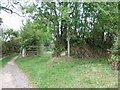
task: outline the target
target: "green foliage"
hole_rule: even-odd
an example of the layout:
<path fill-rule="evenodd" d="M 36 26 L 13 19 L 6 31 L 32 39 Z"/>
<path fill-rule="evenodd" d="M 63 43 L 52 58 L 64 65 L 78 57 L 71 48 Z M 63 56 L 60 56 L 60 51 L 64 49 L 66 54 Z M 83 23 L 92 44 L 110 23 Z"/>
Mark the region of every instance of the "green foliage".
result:
<path fill-rule="evenodd" d="M 34 23 L 28 22 L 24 27 L 22 33 L 21 31 L 22 43 L 24 46 L 25 47 L 29 45 L 38 45 L 41 37 L 40 36 L 41 32 L 40 35 L 38 30 L 35 30 L 34 25 Z"/>
<path fill-rule="evenodd" d="M 4 55 L 16 52 L 19 52 L 20 50 L 20 41 L 19 32 L 15 31 L 12 30 L 14 29 L 8 29 L 4 31 L 2 37 L 2 53 L 3 55 L 6 54 Z"/>
<path fill-rule="evenodd" d="M 120 36 L 119 34 L 116 38 L 115 36 L 115 41 L 111 52 L 112 52 L 111 60 L 114 61 L 120 61 L 119 57 L 120 59 Z"/>
<path fill-rule="evenodd" d="M 46 38 L 50 38 L 52 37 L 51 34 L 53 35 L 54 39 L 54 48 L 57 53 L 59 53 L 64 50 L 67 50 L 67 42 L 66 38 L 69 36 L 71 37 L 70 44 L 71 46 L 75 45 L 79 46 L 83 45 L 83 46 L 87 44 L 94 48 L 98 48 L 105 51 L 111 48 L 113 44 L 113 39 L 116 34 L 117 33 L 118 33 L 118 9 L 118 3 L 116 2 L 72 2 L 59 2 L 55 1 L 57 2 L 41 2 L 41 5 L 35 4 L 37 5 L 33 5 L 26 8 L 27 13 L 30 13 L 33 18 L 32 17 L 33 21 L 32 24 L 35 30 L 35 32 L 40 33 L 38 34 L 42 33 L 40 36 L 40 41 L 43 42 L 47 40 Z M 25 43 L 30 41 L 26 39 Z M 33 14 L 34 11 L 37 14 Z M 28 27 L 29 27 L 31 28 L 32 27 L 28 25 Z M 35 9 L 33 9 L 37 7 L 39 8 Z M 88 42 L 88 39 L 92 39 L 90 40 Z M 26 36 L 30 36 L 32 35 L 28 35 Z"/>
<path fill-rule="evenodd" d="M 36 11 L 36 5 L 34 3 L 31 5 L 26 5 L 22 7 L 21 7 L 23 11 L 25 11 L 27 13 L 32 13 Z"/>
<path fill-rule="evenodd" d="M 39 51 L 43 50 L 41 49 L 41 45 L 46 45 L 47 44 L 49 45 L 45 47 L 48 48 L 46 47 L 50 46 L 51 42 L 50 43 L 51 39 L 51 33 L 48 26 L 49 24 L 45 19 L 41 18 L 36 18 L 32 21 L 28 21 L 24 26 L 21 32 L 21 49 L 28 46 L 38 46 L 40 50 Z"/>

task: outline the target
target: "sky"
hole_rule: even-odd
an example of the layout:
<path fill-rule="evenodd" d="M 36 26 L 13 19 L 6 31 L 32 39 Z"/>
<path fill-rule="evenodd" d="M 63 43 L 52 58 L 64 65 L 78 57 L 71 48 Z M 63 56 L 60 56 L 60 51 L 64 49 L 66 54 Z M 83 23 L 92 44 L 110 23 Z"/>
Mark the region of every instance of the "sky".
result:
<path fill-rule="evenodd" d="M 19 16 L 15 14 L 11 14 L 4 11 L 1 11 L 1 15 L 0 15 L 2 19 L 3 22 L 2 25 L 3 28 L 12 28 L 16 30 L 19 30 L 22 25 L 22 18 Z"/>
<path fill-rule="evenodd" d="M 12 14 L 7 12 L 3 10 L 0 11 L 0 17 L 1 17 L 3 22 L 1 26 L 1 27 L 6 29 L 7 28 L 13 28 L 15 30 L 20 30 L 20 29 L 22 25 L 22 20 L 23 20 L 27 19 L 25 18 L 18 16 L 23 14 L 22 13 L 19 5 L 12 4 L 15 2 L 19 2 L 23 5 L 26 4 L 24 3 L 29 1 L 29 4 L 35 0 L 2 0 L 1 3 L 1 5 L 8 8 L 8 7 L 15 12 L 19 14 L 20 15 L 18 15 L 14 13 L 12 13 Z M 14 7 L 13 7 L 9 5 L 14 5 Z"/>
<path fill-rule="evenodd" d="M 23 18 L 14 13 L 12 13 L 12 14 L 7 12 L 3 10 L 1 10 L 0 13 L 0 17 L 1 17 L 3 22 L 1 26 L 1 27 L 6 29 L 7 28 L 13 28 L 15 30 L 19 30 L 22 25 L 22 20 Z M 2 6 L 9 8 L 14 11 L 20 13 L 20 11 L 18 7 L 18 6 L 13 4 L 13 1 L 16 2 L 14 1 L 18 1 L 16 0 L 2 0 L 1 3 Z M 9 5 L 14 5 L 14 8 L 11 6 Z"/>

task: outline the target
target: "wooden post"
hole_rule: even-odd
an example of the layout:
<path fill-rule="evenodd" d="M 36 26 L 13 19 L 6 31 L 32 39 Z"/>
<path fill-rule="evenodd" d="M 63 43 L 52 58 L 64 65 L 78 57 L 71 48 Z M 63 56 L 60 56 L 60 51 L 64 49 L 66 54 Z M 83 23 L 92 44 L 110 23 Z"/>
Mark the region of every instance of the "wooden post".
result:
<path fill-rule="evenodd" d="M 70 37 L 68 35 L 67 40 L 68 49 L 67 47 L 68 54 L 68 57 L 70 57 Z"/>
<path fill-rule="evenodd" d="M 26 55 L 25 47 L 24 49 L 23 47 L 22 53 L 22 57 L 25 57 Z"/>

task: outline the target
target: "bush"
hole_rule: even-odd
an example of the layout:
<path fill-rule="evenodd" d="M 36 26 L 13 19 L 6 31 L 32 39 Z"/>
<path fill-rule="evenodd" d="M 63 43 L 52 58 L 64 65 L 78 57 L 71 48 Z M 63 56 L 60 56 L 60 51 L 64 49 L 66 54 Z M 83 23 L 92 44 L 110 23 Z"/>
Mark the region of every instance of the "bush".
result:
<path fill-rule="evenodd" d="M 115 41 L 113 47 L 111 51 L 112 53 L 112 55 L 109 61 L 110 61 L 113 69 L 115 69 L 119 70 L 120 68 L 120 36 L 119 34 L 116 38 L 115 36 Z"/>
<path fill-rule="evenodd" d="M 114 61 L 120 61 L 119 59 L 120 57 L 120 35 L 116 37 L 115 36 L 115 41 L 113 47 L 111 51 L 112 53 L 111 60 Z"/>

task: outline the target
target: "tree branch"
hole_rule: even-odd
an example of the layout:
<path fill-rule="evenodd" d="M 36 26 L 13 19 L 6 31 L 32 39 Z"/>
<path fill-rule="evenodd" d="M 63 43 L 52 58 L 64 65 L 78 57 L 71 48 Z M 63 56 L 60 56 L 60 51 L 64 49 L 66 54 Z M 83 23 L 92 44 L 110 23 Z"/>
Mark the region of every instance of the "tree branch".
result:
<path fill-rule="evenodd" d="M 10 14 L 14 13 L 19 16 L 21 17 L 25 17 L 21 15 L 8 8 L 3 6 L 0 6 L 0 10 L 3 10 L 7 12 L 8 13 L 12 13 Z"/>

